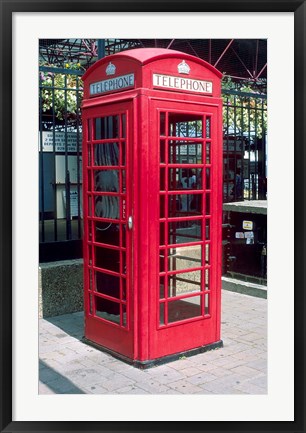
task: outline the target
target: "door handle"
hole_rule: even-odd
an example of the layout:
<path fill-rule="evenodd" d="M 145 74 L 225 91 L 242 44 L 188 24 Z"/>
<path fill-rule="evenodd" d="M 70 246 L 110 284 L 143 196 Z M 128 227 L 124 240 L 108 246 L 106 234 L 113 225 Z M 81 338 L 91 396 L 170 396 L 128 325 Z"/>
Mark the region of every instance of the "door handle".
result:
<path fill-rule="evenodd" d="M 131 230 L 132 230 L 133 226 L 133 221 L 132 216 L 129 216 L 128 219 L 128 229 Z"/>

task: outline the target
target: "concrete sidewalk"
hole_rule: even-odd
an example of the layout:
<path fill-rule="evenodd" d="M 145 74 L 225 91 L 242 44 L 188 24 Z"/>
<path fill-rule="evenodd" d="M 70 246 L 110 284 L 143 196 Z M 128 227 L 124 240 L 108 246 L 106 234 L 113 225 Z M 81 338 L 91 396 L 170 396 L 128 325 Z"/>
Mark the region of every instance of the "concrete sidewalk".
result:
<path fill-rule="evenodd" d="M 263 394 L 267 393 L 267 300 L 246 295 L 222 290 L 222 319 L 221 330 L 224 347 L 216 350 L 196 355 L 145 370 L 140 370 L 89 346 L 80 341 L 83 336 L 83 313 L 74 313 L 40 320 L 39 339 L 40 371 L 39 394 Z"/>

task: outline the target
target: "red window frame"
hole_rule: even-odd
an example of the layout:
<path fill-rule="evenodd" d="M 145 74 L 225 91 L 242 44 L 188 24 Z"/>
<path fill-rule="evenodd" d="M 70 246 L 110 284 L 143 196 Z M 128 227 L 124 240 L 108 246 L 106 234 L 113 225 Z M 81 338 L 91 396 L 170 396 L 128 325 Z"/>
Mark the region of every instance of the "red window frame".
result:
<path fill-rule="evenodd" d="M 181 323 L 196 321 L 205 318 L 210 318 L 210 299 L 211 294 L 210 283 L 207 279 L 211 269 L 210 256 L 207 264 L 206 248 L 210 251 L 211 239 L 206 237 L 206 228 L 211 219 L 211 179 L 213 164 L 211 157 L 211 149 L 212 143 L 211 132 L 212 112 L 199 113 L 168 109 L 164 110 L 158 110 L 159 126 L 158 133 L 160 145 L 159 173 L 163 172 L 164 179 L 162 183 L 164 187 L 159 192 L 160 208 L 164 207 L 164 211 L 160 213 L 159 224 L 159 229 L 164 231 L 163 235 L 164 243 L 159 245 L 159 256 L 164 259 L 163 270 L 159 269 L 159 282 L 164 281 L 162 295 L 158 297 L 157 319 L 158 329 L 175 326 Z M 201 262 L 199 266 L 177 270 L 169 270 L 169 250 L 185 247 L 201 247 Z M 193 222 L 200 222 L 201 226 L 202 239 L 192 242 L 168 243 L 169 223 Z M 169 171 L 182 170 L 202 170 L 202 183 L 201 188 L 193 189 L 169 189 Z M 175 161 L 169 161 L 169 143 L 174 141 L 178 143 L 183 143 L 187 146 L 202 144 L 201 163 L 183 163 Z M 189 215 L 177 216 L 174 211 L 174 216 L 169 216 L 169 205 L 172 197 L 177 195 L 188 196 L 198 196 L 201 200 L 201 208 L 198 215 Z M 194 273 L 199 271 L 201 275 L 200 284 L 200 290 L 195 292 L 173 296 L 169 296 L 169 278 L 180 278 L 186 274 Z M 200 311 L 195 317 L 191 317 L 181 320 L 169 320 L 169 308 L 177 301 L 200 296 Z M 202 122 L 202 132 L 201 137 L 172 135 L 169 123 L 169 116 L 183 120 L 194 117 Z M 206 176 L 203 176 L 210 169 L 210 186 L 206 189 Z M 209 197 L 209 209 L 207 214 L 207 197 Z M 160 125 L 163 117 L 165 126 Z M 206 152 L 209 148 L 209 158 Z M 176 206 L 176 201 L 171 200 Z M 163 318 L 160 317 L 163 310 Z M 161 174 L 159 180 L 161 184 Z"/>

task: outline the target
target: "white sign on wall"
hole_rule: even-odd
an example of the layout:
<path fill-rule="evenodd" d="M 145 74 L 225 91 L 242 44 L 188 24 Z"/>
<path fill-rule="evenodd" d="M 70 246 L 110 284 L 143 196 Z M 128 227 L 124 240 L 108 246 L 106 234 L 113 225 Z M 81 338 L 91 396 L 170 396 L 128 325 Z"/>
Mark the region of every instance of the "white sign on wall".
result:
<path fill-rule="evenodd" d="M 66 139 L 67 141 L 67 152 L 70 153 L 79 151 L 80 153 L 82 150 L 82 133 L 77 134 L 76 132 L 67 132 L 67 134 L 64 132 L 57 132 L 53 133 L 53 131 L 42 131 L 42 152 L 66 152 Z M 78 146 L 78 140 L 79 142 L 79 149 Z M 55 143 L 55 149 L 53 148 Z M 67 136 L 67 139 L 64 137 Z"/>
<path fill-rule="evenodd" d="M 253 230 L 253 223 L 252 221 L 248 221 L 244 220 L 243 222 L 243 226 L 242 224 L 244 230 Z"/>
<path fill-rule="evenodd" d="M 79 208 L 79 196 L 78 191 L 70 191 L 70 216 L 73 217 L 77 217 L 79 214 L 78 210 Z M 67 203 L 66 205 L 66 190 L 62 191 L 64 207 L 65 207 L 66 210 Z M 80 215 L 82 219 L 82 207 L 80 202 Z"/>
<path fill-rule="evenodd" d="M 246 232 L 245 231 L 244 236 L 246 239 L 251 238 L 249 239 L 254 238 L 254 232 L 252 231 L 248 232 Z"/>

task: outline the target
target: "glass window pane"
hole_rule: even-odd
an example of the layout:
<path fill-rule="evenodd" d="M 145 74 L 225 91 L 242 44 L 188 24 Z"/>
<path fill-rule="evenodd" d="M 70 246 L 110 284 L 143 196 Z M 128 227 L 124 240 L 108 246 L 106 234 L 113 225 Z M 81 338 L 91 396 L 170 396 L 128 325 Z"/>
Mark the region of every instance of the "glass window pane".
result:
<path fill-rule="evenodd" d="M 210 240 L 210 219 L 206 219 L 205 222 L 205 238 L 206 240 Z"/>
<path fill-rule="evenodd" d="M 208 264 L 210 263 L 210 244 L 206 244 L 205 247 L 205 263 Z"/>
<path fill-rule="evenodd" d="M 95 187 L 95 191 L 108 192 L 119 192 L 119 171 L 117 170 L 95 170 L 94 173 Z"/>
<path fill-rule="evenodd" d="M 126 162 L 126 146 L 125 142 L 121 142 L 121 165 L 124 166 L 125 166 Z"/>
<path fill-rule="evenodd" d="M 211 138 L 211 119 L 210 117 L 206 117 L 206 138 Z"/>
<path fill-rule="evenodd" d="M 159 321 L 160 325 L 164 325 L 165 323 L 165 305 L 166 304 L 162 303 L 160 305 L 160 317 Z"/>
<path fill-rule="evenodd" d="M 168 303 L 168 323 L 172 323 L 178 321 L 189 319 L 195 317 L 201 316 L 201 312 L 200 297 L 192 297 L 187 299 L 172 301 Z"/>
<path fill-rule="evenodd" d="M 120 324 L 120 304 L 109 300 L 98 297 L 94 297 L 96 298 L 96 316 L 100 317 L 104 319 L 115 323 Z"/>
<path fill-rule="evenodd" d="M 122 325 L 123 327 L 127 327 L 127 308 L 125 304 L 122 304 Z"/>
<path fill-rule="evenodd" d="M 118 166 L 119 164 L 119 144 L 115 142 L 113 143 L 94 144 L 94 165 L 99 166 Z"/>
<path fill-rule="evenodd" d="M 120 299 L 120 278 L 116 276 L 105 274 L 107 273 L 99 272 L 95 271 L 96 281 L 96 291 L 99 293 L 107 295 L 113 297 L 117 299 Z"/>
<path fill-rule="evenodd" d="M 206 315 L 210 314 L 210 296 L 209 294 L 205 294 L 204 297 L 204 314 Z"/>
<path fill-rule="evenodd" d="M 88 265 L 91 266 L 92 266 L 92 246 L 90 243 L 87 247 L 88 257 Z"/>
<path fill-rule="evenodd" d="M 165 245 L 165 223 L 160 223 L 160 245 Z"/>
<path fill-rule="evenodd" d="M 92 150 L 92 146 L 93 145 L 89 144 L 87 146 L 87 165 L 90 167 L 92 164 L 92 160 L 91 156 Z"/>
<path fill-rule="evenodd" d="M 165 277 L 160 277 L 160 299 L 163 299 L 165 296 Z"/>
<path fill-rule="evenodd" d="M 168 170 L 168 189 L 171 190 L 176 190 L 183 189 L 183 187 L 180 182 L 180 174 L 178 169 L 176 168 L 172 168 Z"/>
<path fill-rule="evenodd" d="M 205 283 L 205 290 L 209 290 L 210 288 L 210 269 L 205 269 L 204 273 Z"/>
<path fill-rule="evenodd" d="M 175 113 L 169 113 L 168 117 L 169 129 L 169 135 L 180 137 L 202 137 L 202 116 L 198 115 Z"/>
<path fill-rule="evenodd" d="M 93 224 L 91 220 L 88 220 L 88 241 L 91 242 L 92 242 L 92 237 L 93 239 L 92 232 L 92 224 Z"/>
<path fill-rule="evenodd" d="M 93 289 L 93 273 L 92 269 L 88 269 L 88 290 L 92 291 Z"/>
<path fill-rule="evenodd" d="M 210 190 L 211 186 L 211 172 L 210 168 L 206 168 L 206 182 L 205 186 L 206 190 Z"/>
<path fill-rule="evenodd" d="M 160 112 L 160 134 L 161 136 L 165 136 L 165 123 L 166 115 L 163 111 L 161 114 Z"/>
<path fill-rule="evenodd" d="M 125 278 L 124 278 L 121 279 L 122 283 L 122 298 L 125 302 L 127 298 L 126 278 L 125 280 Z"/>
<path fill-rule="evenodd" d="M 206 205 L 205 213 L 206 215 L 210 215 L 210 193 L 206 193 L 206 195 L 205 193 L 206 197 L 205 201 Z"/>
<path fill-rule="evenodd" d="M 168 297 L 172 297 L 201 291 L 201 283 L 202 279 L 201 274 L 201 270 L 183 273 L 172 275 L 168 277 Z"/>
<path fill-rule="evenodd" d="M 126 274 L 127 265 L 126 264 L 126 253 L 125 251 L 121 251 L 121 272 L 122 274 Z"/>
<path fill-rule="evenodd" d="M 168 162 L 172 164 L 202 164 L 202 147 L 203 147 L 202 143 L 195 143 L 191 141 L 171 140 L 169 143 L 169 148 L 168 152 L 169 160 Z"/>
<path fill-rule="evenodd" d="M 121 118 L 122 120 L 122 128 L 121 135 L 124 139 L 126 136 L 126 114 L 122 114 Z"/>
<path fill-rule="evenodd" d="M 164 168 L 161 168 L 160 171 L 160 189 L 161 191 L 165 191 L 166 187 L 166 181 L 165 174 L 166 172 Z"/>
<path fill-rule="evenodd" d="M 177 194 L 173 195 L 170 195 L 168 199 L 169 201 L 169 217 L 180 217 L 197 215 L 201 214 L 202 204 L 202 194 L 182 194 L 178 195 Z"/>
<path fill-rule="evenodd" d="M 121 170 L 121 193 L 125 194 L 126 192 L 126 172 L 125 170 Z"/>
<path fill-rule="evenodd" d="M 90 194 L 88 197 L 88 215 L 89 217 L 92 216 L 92 197 Z"/>
<path fill-rule="evenodd" d="M 102 247 L 95 246 L 95 266 L 99 268 L 108 270 L 119 273 L 120 271 L 120 251 Z"/>
<path fill-rule="evenodd" d="M 165 197 L 164 195 L 160 195 L 160 218 L 165 218 Z"/>
<path fill-rule="evenodd" d="M 159 265 L 160 272 L 165 272 L 165 250 L 160 250 L 159 256 L 160 266 Z"/>
<path fill-rule="evenodd" d="M 111 138 L 119 138 L 119 117 L 120 116 L 117 115 L 113 116 L 108 116 L 100 118 L 96 118 L 95 120 L 95 124 L 94 139 L 97 140 Z"/>
<path fill-rule="evenodd" d="M 124 223 L 122 226 L 122 247 L 125 248 L 126 246 L 126 226 Z"/>
<path fill-rule="evenodd" d="M 171 271 L 187 269 L 196 268 L 202 266 L 202 245 L 196 245 L 194 246 L 181 247 L 175 248 L 171 248 L 168 252 L 168 270 Z"/>
<path fill-rule="evenodd" d="M 210 142 L 206 142 L 206 164 L 210 164 L 211 162 L 211 144 Z"/>
<path fill-rule="evenodd" d="M 92 174 L 91 170 L 88 170 L 87 173 L 87 180 L 88 182 L 87 189 L 89 192 L 92 191 Z"/>
<path fill-rule="evenodd" d="M 118 197 L 110 196 L 95 196 L 95 216 L 100 218 L 115 219 L 119 219 L 119 199 Z"/>
<path fill-rule="evenodd" d="M 170 168 L 168 172 L 169 172 L 168 178 L 169 184 L 169 190 L 175 190 L 188 189 L 192 190 L 197 189 L 201 189 L 202 185 L 202 169 L 186 169 Z"/>
<path fill-rule="evenodd" d="M 169 244 L 178 244 L 183 243 L 196 242 L 202 239 L 202 220 L 193 220 L 195 221 L 173 222 L 169 222 Z"/>
<path fill-rule="evenodd" d="M 93 298 L 92 294 L 89 294 L 89 314 L 92 315 L 93 313 Z"/>
<path fill-rule="evenodd" d="M 102 222 L 98 221 L 100 222 L 95 222 L 95 242 L 109 244 L 109 245 L 120 246 L 120 228 L 119 224 L 110 223 L 106 222 Z"/>
<path fill-rule="evenodd" d="M 165 140 L 160 140 L 160 163 L 165 163 L 165 157 L 166 153 L 165 150 L 166 146 L 165 144 Z"/>

